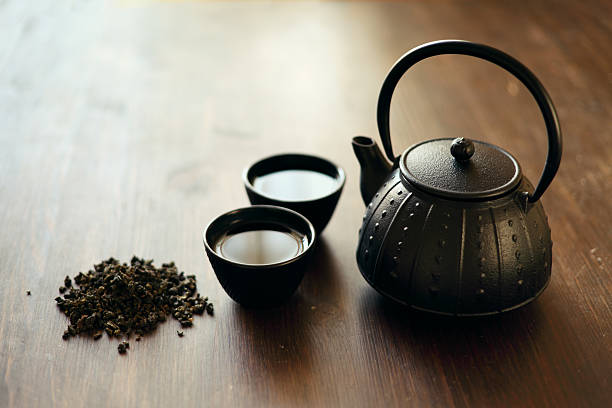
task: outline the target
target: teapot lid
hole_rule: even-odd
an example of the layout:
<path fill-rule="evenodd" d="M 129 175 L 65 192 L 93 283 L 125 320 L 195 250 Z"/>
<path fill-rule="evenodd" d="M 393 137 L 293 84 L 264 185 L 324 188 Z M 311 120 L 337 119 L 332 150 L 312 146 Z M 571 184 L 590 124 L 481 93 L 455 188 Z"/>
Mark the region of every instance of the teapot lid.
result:
<path fill-rule="evenodd" d="M 488 199 L 505 193 L 517 186 L 521 178 L 521 170 L 519 165 L 512 155 L 499 147 L 479 141 L 473 141 L 463 138 L 452 139 L 445 138 L 426 141 L 412 146 L 403 153 L 400 159 L 400 167 L 402 175 L 409 182 L 430 193 L 453 199 Z"/>

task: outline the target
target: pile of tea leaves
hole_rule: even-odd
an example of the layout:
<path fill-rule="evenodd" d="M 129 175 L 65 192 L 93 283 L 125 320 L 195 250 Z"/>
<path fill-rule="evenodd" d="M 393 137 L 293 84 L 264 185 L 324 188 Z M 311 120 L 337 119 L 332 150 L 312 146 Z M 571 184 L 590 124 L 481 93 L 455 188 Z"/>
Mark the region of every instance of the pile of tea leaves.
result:
<path fill-rule="evenodd" d="M 209 302 L 207 297 L 201 297 L 197 290 L 195 276 L 178 272 L 174 262 L 162 264 L 161 268 L 156 268 L 153 264 L 153 260 L 146 260 L 133 256 L 129 265 L 111 258 L 96 265 L 85 274 L 81 272 L 74 279 L 74 284 L 68 275 L 59 290 L 62 295 L 55 299 L 60 310 L 69 318 L 70 322 L 62 337 L 66 340 L 80 334 L 93 336 L 96 341 L 106 332 L 109 337 L 122 338 L 135 335 L 138 342 L 144 334 L 152 332 L 170 315 L 179 321 L 182 327 L 192 327 L 194 315 L 202 315 L 205 311 L 211 316 L 214 312 L 213 304 Z M 123 354 L 130 344 L 124 341 L 118 347 L 119 352 Z"/>

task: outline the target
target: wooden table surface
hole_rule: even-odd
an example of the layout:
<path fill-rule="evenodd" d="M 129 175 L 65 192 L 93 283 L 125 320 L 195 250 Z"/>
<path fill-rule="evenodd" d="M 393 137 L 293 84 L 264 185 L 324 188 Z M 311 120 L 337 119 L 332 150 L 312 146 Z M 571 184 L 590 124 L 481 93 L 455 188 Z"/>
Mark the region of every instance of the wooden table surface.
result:
<path fill-rule="evenodd" d="M 612 46 L 612 3 L 608 1 L 411 1 L 407 3 L 105 1 L 4 0 L 0 7 L 0 407 L 245 406 L 470 406 L 605 407 L 612 401 Z M 552 282 L 538 300 L 517 311 L 490 318 L 472 319 L 441 318 L 404 310 L 385 302 L 359 275 L 354 254 L 363 207 L 358 190 L 359 170 L 349 142 L 358 133 L 378 138 L 374 112 L 379 88 L 388 69 L 400 55 L 420 43 L 443 38 L 460 38 L 491 44 L 520 59 L 537 74 L 555 102 L 565 136 L 561 170 L 543 198 L 554 240 Z M 340 164 L 347 172 L 347 183 L 333 219 L 323 235 L 314 263 L 293 299 L 283 308 L 263 311 L 245 310 L 230 300 L 219 285 L 202 249 L 201 231 L 219 213 L 249 204 L 240 180 L 243 167 L 262 156 L 289 151 L 320 154 Z M 542 169 L 547 149 L 543 121 L 524 87 L 499 68 L 467 57 L 446 56 L 422 62 L 403 78 L 392 105 L 392 130 L 396 151 L 428 138 L 465 136 L 498 144 L 516 155 L 528 177 L 535 183 Z M 182 339 L 176 336 L 177 321 L 169 321 L 121 357 L 115 340 L 60 339 L 67 322 L 53 301 L 65 274 L 73 276 L 110 255 L 126 261 L 134 254 L 161 262 L 175 260 L 180 269 L 197 275 L 199 289 L 216 303 L 216 316 L 198 318 Z"/>

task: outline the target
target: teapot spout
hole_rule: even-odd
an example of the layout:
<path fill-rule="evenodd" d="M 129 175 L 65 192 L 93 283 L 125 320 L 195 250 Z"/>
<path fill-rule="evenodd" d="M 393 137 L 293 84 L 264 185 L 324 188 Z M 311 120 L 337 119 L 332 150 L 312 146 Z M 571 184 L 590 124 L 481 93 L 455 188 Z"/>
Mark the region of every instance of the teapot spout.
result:
<path fill-rule="evenodd" d="M 363 201 L 367 205 L 371 200 L 391 171 L 392 167 L 384 157 L 381 151 L 378 147 L 375 141 L 370 138 L 362 136 L 357 136 L 352 139 L 352 146 L 361 168 L 360 185 L 360 189 Z"/>

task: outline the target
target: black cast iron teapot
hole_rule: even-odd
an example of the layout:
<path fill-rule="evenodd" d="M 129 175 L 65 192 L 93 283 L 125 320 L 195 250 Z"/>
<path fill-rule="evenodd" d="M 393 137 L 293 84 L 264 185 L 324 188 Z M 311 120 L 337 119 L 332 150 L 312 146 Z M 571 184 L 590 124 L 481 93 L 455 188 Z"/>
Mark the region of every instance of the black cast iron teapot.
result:
<path fill-rule="evenodd" d="M 378 102 L 377 115 L 378 127 L 386 155 L 393 164 L 387 162 L 373 140 L 366 137 L 354 137 L 353 148 L 361 166 L 361 193 L 367 208 L 360 231 L 356 262 L 364 278 L 383 295 L 417 309 L 443 314 L 462 315 L 482 315 L 498 313 L 519 307 L 535 299 L 546 287 L 550 279 L 552 242 L 546 215 L 539 200 L 556 173 L 560 163 L 562 148 L 560 127 L 554 107 L 548 94 L 534 74 L 514 58 L 492 47 L 464 41 L 449 40 L 428 43 L 409 51 L 396 62 L 383 83 Z M 504 68 L 515 76 L 529 89 L 544 116 L 548 137 L 548 153 L 544 169 L 535 191 L 512 155 L 499 147 L 484 142 L 462 138 L 429 140 L 410 147 L 398 158 L 393 154 L 389 128 L 389 110 L 393 92 L 402 75 L 412 66 L 423 59 L 441 54 L 463 54 L 487 60 Z"/>

